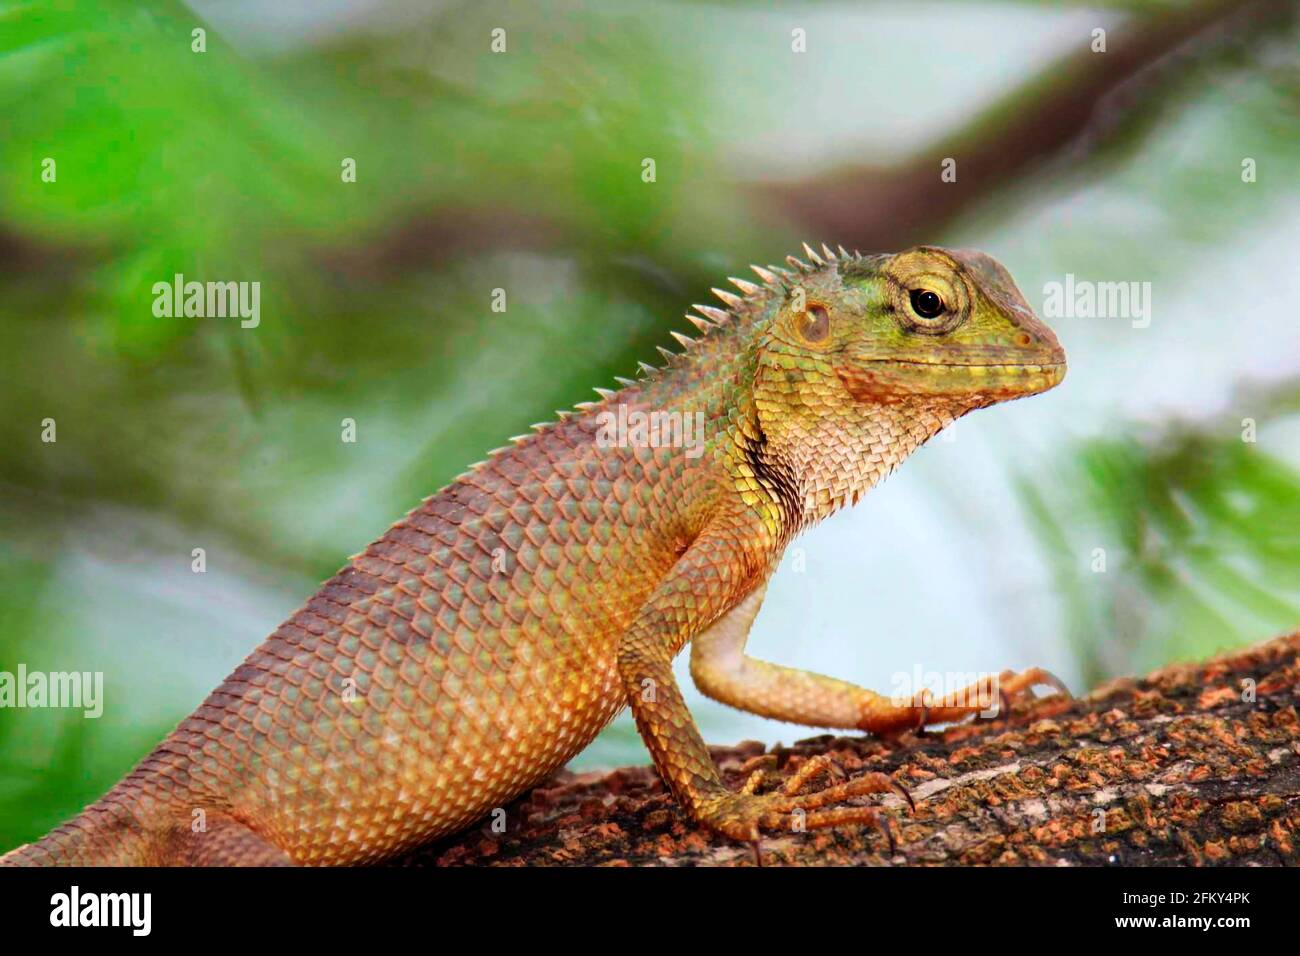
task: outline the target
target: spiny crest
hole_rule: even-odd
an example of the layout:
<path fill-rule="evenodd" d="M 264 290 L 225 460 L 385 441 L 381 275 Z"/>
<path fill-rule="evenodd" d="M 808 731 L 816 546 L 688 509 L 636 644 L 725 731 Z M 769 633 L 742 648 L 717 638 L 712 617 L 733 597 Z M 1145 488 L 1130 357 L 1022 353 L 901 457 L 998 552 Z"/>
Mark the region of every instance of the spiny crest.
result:
<path fill-rule="evenodd" d="M 790 269 L 776 269 L 782 285 L 787 292 L 796 287 L 800 276 L 811 275 L 828 268 L 836 268 L 843 264 L 861 262 L 864 256 L 858 251 L 849 252 L 842 244 L 833 249 L 823 242 L 820 252 L 805 242 L 803 246 L 804 259 L 793 256 L 786 257 L 786 262 Z"/>
<path fill-rule="evenodd" d="M 659 347 L 665 363 L 658 367 L 639 361 L 640 381 L 620 377 L 614 379 L 621 389 L 651 381 L 677 365 L 697 344 L 714 332 L 742 319 L 752 310 L 763 305 L 771 294 L 785 295 L 797 285 L 800 276 L 810 275 L 848 260 L 861 260 L 861 253 L 850 253 L 841 245 L 834 251 L 824 243 L 819 252 L 805 242 L 802 247 L 806 262 L 792 255 L 786 258 L 787 267 L 750 265 L 762 285 L 731 276 L 728 280 L 741 294 L 715 288 L 711 290 L 726 308 L 700 304 L 690 306 L 695 311 L 684 316 L 699 330 L 699 337 L 694 338 L 676 331 L 670 333 L 684 350 L 678 353 Z M 509 439 L 511 444 L 490 451 L 484 461 L 473 464 L 452 483 L 465 479 L 500 454 L 527 443 L 578 413 L 589 412 L 618 397 L 616 389 L 594 388 L 601 401 L 577 402 L 572 410 L 557 410 L 555 420 L 531 425 L 531 433 Z"/>
<path fill-rule="evenodd" d="M 833 250 L 826 244 L 822 244 L 820 253 L 805 242 L 802 249 L 807 262 L 793 256 L 787 257 L 788 269 L 773 265 L 764 266 L 750 265 L 751 269 L 761 281 L 761 285 L 741 278 L 729 277 L 729 281 L 741 294 L 718 288 L 710 290 L 726 308 L 697 304 L 692 306 L 694 313 L 687 313 L 685 317 L 701 333 L 697 339 L 675 331 L 671 333 L 684 350 L 676 354 L 660 347 L 666 363 L 658 368 L 639 363 L 645 381 L 672 367 L 697 343 L 716 329 L 725 327 L 746 315 L 752 307 L 763 304 L 771 294 L 786 294 L 796 285 L 798 276 L 812 274 L 829 267 L 835 267 L 842 261 L 860 259 L 860 253 L 849 253 L 842 245 Z"/>

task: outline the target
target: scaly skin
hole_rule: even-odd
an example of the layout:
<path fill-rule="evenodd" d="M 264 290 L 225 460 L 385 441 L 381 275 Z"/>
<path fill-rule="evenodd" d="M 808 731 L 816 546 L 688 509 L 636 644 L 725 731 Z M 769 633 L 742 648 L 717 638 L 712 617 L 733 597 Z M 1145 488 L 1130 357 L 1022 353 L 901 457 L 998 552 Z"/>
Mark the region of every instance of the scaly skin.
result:
<path fill-rule="evenodd" d="M 826 766 L 815 763 L 779 792 L 758 794 L 758 777 L 738 793 L 727 790 L 679 693 L 670 662 L 694 638 L 691 673 L 703 692 L 736 707 L 797 723 L 881 732 L 963 718 L 984 704 L 961 698 L 901 706 L 852 684 L 747 658 L 742 648 L 768 579 L 792 536 L 865 492 L 932 435 L 967 411 L 1051 388 L 1064 376 L 1065 357 L 1052 332 L 1035 318 L 1004 269 L 983 254 L 922 247 L 894 256 L 818 255 L 806 247 L 808 262 L 758 272 L 762 286 L 733 279 L 743 296 L 719 292 L 727 310 L 698 306 L 701 335 L 665 367 L 515 441 L 414 509 L 320 589 L 119 784 L 75 819 L 2 858 L 6 864 L 349 864 L 378 861 L 472 823 L 536 785 L 580 751 L 628 703 L 659 772 L 691 818 L 731 838 L 753 840 L 764 830 L 873 821 L 871 807 L 831 805 L 893 785 L 880 773 L 801 794 Z M 703 449 L 610 435 L 605 416 L 622 405 L 630 412 L 703 413 Z M 1047 679 L 1032 672 L 1002 681 L 1007 693 Z"/>

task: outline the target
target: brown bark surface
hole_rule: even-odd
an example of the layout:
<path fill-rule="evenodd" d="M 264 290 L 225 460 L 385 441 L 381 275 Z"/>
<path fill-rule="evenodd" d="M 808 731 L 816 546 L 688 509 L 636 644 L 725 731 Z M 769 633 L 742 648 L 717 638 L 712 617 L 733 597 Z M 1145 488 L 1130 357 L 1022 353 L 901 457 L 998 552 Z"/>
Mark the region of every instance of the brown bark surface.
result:
<path fill-rule="evenodd" d="M 1297 633 L 1201 663 L 1166 667 L 1141 679 L 1115 680 L 1076 700 L 1056 696 L 1018 703 L 1006 717 L 893 740 L 826 735 L 771 749 L 752 742 L 712 750 L 730 786 L 738 789 L 755 767 L 767 767 L 766 791 L 815 754 L 830 753 L 848 776 L 882 770 L 908 789 L 918 805 L 914 815 L 898 795 L 870 798 L 888 820 L 897 848 L 872 826 L 769 835 L 762 840 L 763 865 L 957 865 L 990 864 L 1081 865 L 1295 865 L 1300 863 L 1300 637 Z M 493 833 L 489 822 L 409 855 L 405 865 L 755 865 L 755 850 L 706 832 L 682 815 L 650 766 L 583 774 L 563 773 L 506 808 L 506 833 Z"/>

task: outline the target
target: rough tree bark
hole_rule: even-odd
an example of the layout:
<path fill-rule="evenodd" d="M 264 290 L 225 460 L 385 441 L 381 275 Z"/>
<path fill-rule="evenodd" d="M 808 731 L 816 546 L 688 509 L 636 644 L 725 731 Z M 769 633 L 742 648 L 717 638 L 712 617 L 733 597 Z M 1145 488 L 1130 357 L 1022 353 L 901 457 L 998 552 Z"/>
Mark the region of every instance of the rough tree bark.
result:
<path fill-rule="evenodd" d="M 913 816 L 898 796 L 876 798 L 897 840 L 892 856 L 887 839 L 871 826 L 768 836 L 761 842 L 764 865 L 969 865 L 973 864 L 1126 865 L 1300 864 L 1300 719 L 1300 637 L 1299 633 L 1197 664 L 1170 666 L 1142 678 L 1115 680 L 1076 700 L 1055 696 L 1017 705 L 1005 718 L 892 741 L 826 735 L 769 750 L 753 742 L 713 750 L 729 784 L 738 788 L 756 766 L 775 768 L 764 791 L 815 754 L 830 753 L 849 776 L 881 769 L 910 790 L 918 806 Z M 755 848 L 716 837 L 694 825 L 677 810 L 651 767 L 582 774 L 564 772 L 507 808 L 507 833 L 495 835 L 487 824 L 416 852 L 400 862 L 411 865 L 755 865 Z"/>

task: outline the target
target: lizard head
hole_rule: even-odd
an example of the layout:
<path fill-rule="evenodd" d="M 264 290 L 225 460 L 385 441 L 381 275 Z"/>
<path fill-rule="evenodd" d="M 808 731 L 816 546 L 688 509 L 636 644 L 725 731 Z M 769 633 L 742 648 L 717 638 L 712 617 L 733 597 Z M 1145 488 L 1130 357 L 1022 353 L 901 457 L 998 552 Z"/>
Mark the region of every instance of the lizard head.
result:
<path fill-rule="evenodd" d="M 820 474 L 813 511 L 820 515 L 857 496 L 943 426 L 970 410 L 1048 390 L 1064 379 L 1065 355 L 1053 332 L 1036 317 L 1005 269 L 984 253 L 923 246 L 892 255 L 813 257 L 817 267 L 791 260 L 798 273 L 786 273 L 770 300 L 758 347 L 753 399 L 771 451 L 794 465 L 794 472 Z"/>
<path fill-rule="evenodd" d="M 1006 270 L 991 257 L 976 251 L 919 247 L 884 259 L 848 264 L 840 274 L 839 304 L 858 321 L 846 322 L 844 349 L 837 370 L 851 395 L 871 401 L 903 400 L 910 396 L 950 397 L 959 403 L 987 404 L 1045 391 L 1062 381 L 1066 357 L 1053 332 L 1036 317 Z"/>
<path fill-rule="evenodd" d="M 844 259 L 794 281 L 769 333 L 784 340 L 790 356 L 802 354 L 806 360 L 829 366 L 850 401 L 878 405 L 930 399 L 977 407 L 1044 391 L 1060 383 L 1066 370 L 1065 355 L 1053 332 L 1036 317 L 1005 269 L 988 255 L 975 251 L 919 247 L 895 255 Z"/>

